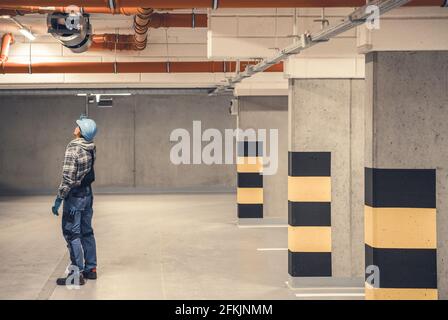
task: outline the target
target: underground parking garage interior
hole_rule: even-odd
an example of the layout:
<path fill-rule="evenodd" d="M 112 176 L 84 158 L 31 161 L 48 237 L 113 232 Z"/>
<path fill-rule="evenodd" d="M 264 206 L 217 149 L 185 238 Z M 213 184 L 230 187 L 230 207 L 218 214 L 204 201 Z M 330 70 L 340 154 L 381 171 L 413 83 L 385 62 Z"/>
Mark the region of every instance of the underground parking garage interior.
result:
<path fill-rule="evenodd" d="M 448 2 L 444 0 L 286 0 L 279 1 L 189 0 L 181 1 L 119 0 L 0 0 L 0 300 L 257 300 L 265 307 L 276 299 L 297 303 L 304 300 L 448 300 L 448 43 Z M 271 308 L 257 309 L 253 302 L 246 312 L 272 312 Z M 184 315 L 208 310 L 184 308 L 177 310 Z"/>

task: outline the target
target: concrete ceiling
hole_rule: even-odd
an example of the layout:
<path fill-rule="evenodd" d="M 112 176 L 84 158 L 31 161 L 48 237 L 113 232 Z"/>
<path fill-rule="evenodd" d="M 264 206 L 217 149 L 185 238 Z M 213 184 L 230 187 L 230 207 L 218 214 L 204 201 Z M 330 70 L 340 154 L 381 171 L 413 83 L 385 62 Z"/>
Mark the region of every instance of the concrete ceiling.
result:
<path fill-rule="evenodd" d="M 31 28 L 38 38 L 31 43 L 19 34 L 16 25 L 6 20 L 0 20 L 0 34 L 11 32 L 16 35 L 16 42 L 11 46 L 10 61 L 19 63 L 57 61 L 67 62 L 72 61 L 100 62 L 115 61 L 192 61 L 249 59 L 270 57 L 278 50 L 292 43 L 294 31 L 294 13 L 298 17 L 296 22 L 298 34 L 308 31 L 320 30 L 322 9 L 241 9 L 195 10 L 195 13 L 207 13 L 209 17 L 209 28 L 162 28 L 149 30 L 147 49 L 138 52 L 132 51 L 113 52 L 113 51 L 73 53 L 47 34 L 46 15 L 29 15 L 17 18 L 26 26 Z M 385 50 L 427 50 L 433 48 L 439 50 L 448 49 L 448 39 L 442 31 L 448 29 L 448 8 L 400 8 L 384 17 L 381 30 L 366 33 L 365 27 L 350 31 L 328 43 L 320 45 L 291 59 L 287 64 L 286 74 L 263 74 L 243 82 L 241 88 L 249 88 L 260 91 L 286 93 L 288 76 L 301 77 L 351 77 L 362 78 L 364 74 L 362 49 L 376 47 Z M 65 86 L 96 84 L 113 87 L 119 83 L 129 86 L 162 87 L 207 87 L 222 83 L 231 74 L 53 74 L 49 75 L 27 74 L 16 75 L 15 74 L 0 75 L 0 86 Z M 90 17 L 94 33 L 111 33 L 128 34 L 132 33 L 133 16 L 96 14 Z M 324 13 L 331 25 L 336 24 L 354 9 L 352 8 L 327 8 Z M 170 13 L 191 13 L 191 10 L 175 10 Z"/>

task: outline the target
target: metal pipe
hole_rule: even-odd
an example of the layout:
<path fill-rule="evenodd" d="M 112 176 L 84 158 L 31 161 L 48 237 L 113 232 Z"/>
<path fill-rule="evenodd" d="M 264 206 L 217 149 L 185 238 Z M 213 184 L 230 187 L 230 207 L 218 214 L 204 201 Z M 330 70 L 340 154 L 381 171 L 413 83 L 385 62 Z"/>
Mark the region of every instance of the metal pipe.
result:
<path fill-rule="evenodd" d="M 74 5 L 84 9 L 85 13 L 102 13 L 125 14 L 136 14 L 137 10 L 141 7 L 157 9 L 181 9 L 204 8 L 210 8 L 214 9 L 221 8 L 284 8 L 333 7 L 360 7 L 366 4 L 366 0 L 271 0 L 265 1 L 243 0 L 141 0 L 114 0 L 115 5 L 112 9 L 109 4 L 110 0 L 0 0 L 0 7 L 3 9 L 24 10 L 32 5 L 33 10 L 44 10 L 49 7 L 54 8 L 68 7 Z M 407 5 L 414 6 L 442 6 L 446 5 L 446 0 L 413 0 Z"/>
<path fill-rule="evenodd" d="M 214 73 L 235 72 L 237 68 L 237 62 L 233 61 L 199 61 L 195 62 L 51 62 L 26 64 L 14 63 L 4 63 L 0 68 L 0 73 L 9 74 L 26 74 L 30 73 L 35 74 L 46 73 L 50 74 L 59 73 L 84 73 L 88 74 L 103 73 Z M 283 72 L 283 62 L 264 70 L 267 72 Z M 240 63 L 240 71 L 244 71 L 249 66 L 257 63 L 254 61 L 244 61 Z"/>
<path fill-rule="evenodd" d="M 2 38 L 2 41 L 0 53 L 0 65 L 3 66 L 7 61 L 9 57 L 9 53 L 11 44 L 13 44 L 14 40 L 12 34 L 8 33 L 9 34 L 5 34 Z"/>

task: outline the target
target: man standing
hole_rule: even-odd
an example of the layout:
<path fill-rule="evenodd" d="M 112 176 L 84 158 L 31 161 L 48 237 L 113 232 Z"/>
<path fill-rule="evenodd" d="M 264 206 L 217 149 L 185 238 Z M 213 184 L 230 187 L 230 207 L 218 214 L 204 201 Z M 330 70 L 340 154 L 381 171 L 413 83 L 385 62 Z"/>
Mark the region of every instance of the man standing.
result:
<path fill-rule="evenodd" d="M 97 279 L 96 269 L 97 265 L 96 254 L 96 244 L 92 226 L 93 206 L 93 197 L 91 185 L 95 179 L 94 164 L 96 156 L 96 148 L 93 140 L 97 132 L 96 123 L 91 119 L 82 116 L 76 122 L 77 126 L 74 131 L 75 139 L 70 142 L 66 149 L 63 170 L 62 181 L 59 187 L 58 192 L 52 211 L 54 215 L 59 215 L 58 211 L 63 200 L 64 201 L 62 221 L 62 231 L 69 250 L 71 263 L 71 271 L 67 277 L 57 279 L 57 285 L 85 284 L 85 279 Z"/>

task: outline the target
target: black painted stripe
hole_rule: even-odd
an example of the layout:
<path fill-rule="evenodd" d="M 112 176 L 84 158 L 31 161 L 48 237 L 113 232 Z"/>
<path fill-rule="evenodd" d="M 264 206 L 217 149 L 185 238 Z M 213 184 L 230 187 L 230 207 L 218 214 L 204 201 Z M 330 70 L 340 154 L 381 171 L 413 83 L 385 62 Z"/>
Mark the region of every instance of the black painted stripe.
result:
<path fill-rule="evenodd" d="M 288 251 L 288 271 L 291 276 L 296 277 L 331 277 L 332 273 L 331 258 L 331 253 L 304 253 L 300 252 L 300 253 Z"/>
<path fill-rule="evenodd" d="M 365 204 L 372 207 L 397 207 L 420 208 L 436 208 L 436 170 L 420 169 L 379 169 L 365 168 Z"/>
<path fill-rule="evenodd" d="M 377 266 L 380 271 L 380 288 L 437 288 L 437 253 L 436 249 L 392 249 L 374 248 L 366 244 L 365 247 L 365 263 L 366 267 L 372 265 Z M 366 279 L 370 275 L 366 274 Z"/>
<path fill-rule="evenodd" d="M 289 225 L 294 226 L 331 226 L 331 202 L 296 202 L 288 201 L 288 205 Z"/>
<path fill-rule="evenodd" d="M 288 167 L 289 176 L 331 176 L 331 152 L 289 152 L 289 169 Z"/>
<path fill-rule="evenodd" d="M 263 145 L 262 141 L 239 141 L 238 144 L 238 156 L 241 157 L 259 157 L 263 156 Z"/>
<path fill-rule="evenodd" d="M 238 218 L 263 218 L 263 204 L 238 204 Z"/>
<path fill-rule="evenodd" d="M 263 188 L 263 177 L 264 176 L 259 173 L 238 173 L 238 178 L 237 176 L 238 182 L 238 187 L 241 188 Z"/>

